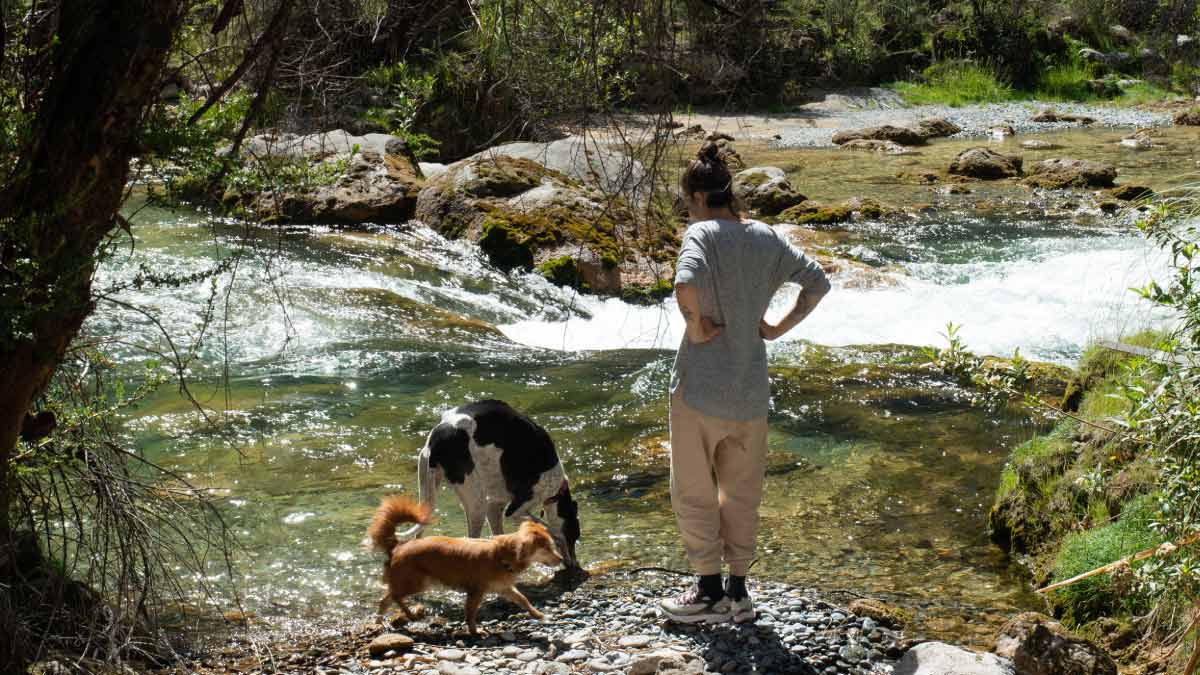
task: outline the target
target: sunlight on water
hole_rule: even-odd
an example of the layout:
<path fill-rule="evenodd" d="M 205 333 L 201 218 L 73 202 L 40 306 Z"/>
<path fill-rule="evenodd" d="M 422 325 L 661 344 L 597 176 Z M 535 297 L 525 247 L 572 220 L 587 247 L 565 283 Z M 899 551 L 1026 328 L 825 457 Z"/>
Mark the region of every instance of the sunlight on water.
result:
<path fill-rule="evenodd" d="M 667 379 L 682 327 L 672 303 L 642 308 L 554 287 L 537 274 L 504 275 L 486 264 L 473 246 L 447 240 L 419 225 L 349 233 L 321 229 L 261 231 L 253 248 L 242 248 L 238 228 L 204 226 L 202 217 L 146 209 L 135 250 L 107 261 L 97 278 L 100 289 L 127 282 L 143 264 L 160 273 L 195 274 L 238 251 L 237 266 L 211 284 L 119 290 L 118 297 L 147 311 L 180 340 L 197 333 L 209 300 L 214 321 L 190 372 L 193 395 L 213 412 L 211 424 L 167 386 L 130 414 L 125 431 L 149 457 L 211 492 L 241 543 L 235 562 L 248 608 L 264 616 L 316 622 L 368 616 L 377 597 L 380 556 L 359 547 L 373 508 L 384 493 L 415 491 L 415 453 L 444 409 L 488 396 L 509 400 L 551 431 L 583 507 L 583 562 L 685 566 L 667 494 Z M 1005 612 L 1037 606 L 984 535 L 984 519 L 1008 448 L 1036 432 L 1025 420 L 992 418 L 968 405 L 962 391 L 919 367 L 920 353 L 912 348 L 835 346 L 877 343 L 936 344 L 947 320 L 957 322 L 974 349 L 1069 361 L 1092 336 L 1114 333 L 1145 318 L 1126 289 L 1161 271 L 1162 264 L 1133 233 L 1076 229 L 1058 223 L 929 219 L 898 232 L 864 229 L 853 243 L 860 258 L 880 258 L 897 285 L 857 289 L 843 277 L 817 314 L 772 349 L 771 453 L 759 574 L 808 586 L 846 589 L 891 598 L 915 610 L 933 634 L 979 640 Z M 163 339 L 144 313 L 104 303 L 85 327 L 133 377 Z M 465 533 L 461 511 L 448 491 L 441 494 L 439 533 Z M 783 313 L 797 290 L 793 286 L 778 297 L 771 312 Z M 229 609 L 231 597 L 217 597 L 218 609 Z"/>

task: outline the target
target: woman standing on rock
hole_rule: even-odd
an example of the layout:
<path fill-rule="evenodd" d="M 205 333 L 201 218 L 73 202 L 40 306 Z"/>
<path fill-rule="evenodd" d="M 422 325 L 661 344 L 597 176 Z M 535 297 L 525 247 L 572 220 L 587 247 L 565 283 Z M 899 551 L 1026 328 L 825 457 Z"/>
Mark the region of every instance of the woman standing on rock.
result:
<path fill-rule="evenodd" d="M 754 556 L 765 467 L 769 388 L 765 341 L 777 339 L 804 319 L 831 288 L 822 268 L 764 223 L 741 218 L 734 208 L 732 177 L 715 144 L 707 143 L 685 170 L 681 183 L 691 222 L 681 247 L 675 279 L 676 298 L 687 328 L 677 354 L 670 385 L 671 499 L 691 567 L 698 577 L 694 585 L 678 596 L 660 602 L 661 613 L 679 622 L 752 621 L 756 616 L 746 586 L 746 575 Z M 803 288 L 790 312 L 775 326 L 763 317 L 776 290 L 786 281 L 798 282 Z M 729 578 L 723 588 L 721 577 L 722 562 L 729 566 Z"/>

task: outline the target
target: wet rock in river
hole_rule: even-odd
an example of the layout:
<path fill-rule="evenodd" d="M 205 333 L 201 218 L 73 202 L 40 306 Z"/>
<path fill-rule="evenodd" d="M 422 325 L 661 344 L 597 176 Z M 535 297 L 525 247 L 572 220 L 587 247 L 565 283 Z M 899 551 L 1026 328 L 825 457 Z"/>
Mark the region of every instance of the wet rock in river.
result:
<path fill-rule="evenodd" d="M 994 647 L 996 654 L 1012 660 L 1021 675 L 1056 675 L 1060 673 L 1070 673 L 1074 675 L 1116 675 L 1118 671 L 1115 662 L 1101 649 L 1089 641 L 1073 635 L 1059 623 L 1044 615 L 1034 612 L 1025 612 L 1013 618 L 999 632 Z"/>
<path fill-rule="evenodd" d="M 929 117 L 918 120 L 918 129 L 925 138 L 939 138 L 952 136 L 961 132 L 962 127 L 944 118 L 938 117 Z"/>
<path fill-rule="evenodd" d="M 988 180 L 1016 177 L 1022 176 L 1022 157 L 1005 155 L 985 147 L 975 147 L 963 151 L 953 161 L 948 170 L 950 174 L 960 175 Z"/>
<path fill-rule="evenodd" d="M 854 139 L 843 143 L 840 147 L 845 150 L 877 152 L 884 154 L 893 155 L 920 154 L 910 148 L 892 141 L 871 139 Z"/>
<path fill-rule="evenodd" d="M 1095 123 L 1095 118 L 1089 116 L 1066 113 L 1059 113 L 1053 109 L 1047 108 L 1041 111 L 1030 118 L 1030 122 L 1045 123 L 1078 123 L 1084 125 L 1089 125 Z"/>
<path fill-rule="evenodd" d="M 1151 188 L 1145 186 L 1132 184 L 1130 185 L 1121 185 L 1108 190 L 1105 194 L 1115 199 L 1123 201 L 1139 201 L 1149 199 L 1153 197 L 1155 193 Z"/>
<path fill-rule="evenodd" d="M 679 243 L 674 220 L 651 221 L 638 217 L 629 201 L 530 158 L 500 153 L 482 154 L 451 164 L 443 174 L 428 181 L 417 197 L 416 217 L 448 238 L 475 240 L 494 265 L 504 270 L 536 268 L 554 282 L 601 294 L 668 293 L 662 262 L 674 258 Z"/>
<path fill-rule="evenodd" d="M 881 125 L 856 130 L 840 131 L 833 135 L 832 142 L 838 146 L 857 139 L 862 139 L 884 141 L 890 141 L 902 145 L 924 145 L 928 138 L 920 131 L 910 128 L 891 125 Z"/>
<path fill-rule="evenodd" d="M 1067 158 L 1056 158 L 1040 161 L 1034 168 L 1031 175 L 1024 181 L 1027 185 L 1050 189 L 1078 188 L 1112 187 L 1117 175 L 1117 168 L 1111 165 L 1092 161 Z"/>
<path fill-rule="evenodd" d="M 735 194 L 745 205 L 762 215 L 775 215 L 788 208 L 805 201 L 806 197 L 794 189 L 781 168 L 766 166 L 764 167 L 755 167 L 738 172 L 733 178 L 733 189 Z"/>
<path fill-rule="evenodd" d="M 911 615 L 903 609 L 876 599 L 863 598 L 854 600 L 848 607 L 849 611 L 858 616 L 868 618 L 890 628 L 901 629 L 911 621 Z"/>
<path fill-rule="evenodd" d="M 918 645 L 909 650 L 895 666 L 894 675 L 1016 675 L 1017 671 L 1011 661 L 994 654 L 975 652 L 943 643 L 927 642 Z"/>
<path fill-rule="evenodd" d="M 1200 126 L 1200 110 L 1189 110 L 1178 112 L 1173 118 L 1174 125 L 1187 126 Z"/>

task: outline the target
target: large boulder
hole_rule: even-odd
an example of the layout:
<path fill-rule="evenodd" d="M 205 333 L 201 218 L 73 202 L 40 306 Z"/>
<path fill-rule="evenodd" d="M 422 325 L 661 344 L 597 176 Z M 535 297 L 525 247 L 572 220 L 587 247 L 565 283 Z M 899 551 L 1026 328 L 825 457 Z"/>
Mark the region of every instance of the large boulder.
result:
<path fill-rule="evenodd" d="M 386 134 L 353 135 L 340 130 L 300 136 L 265 134 L 249 138 L 242 148 L 243 159 L 279 172 L 290 171 L 298 176 L 281 194 L 270 190 L 257 191 L 235 185 L 228 187 L 222 201 L 241 204 L 262 221 L 333 224 L 402 223 L 412 219 L 415 210 L 417 194 L 423 182 L 421 171 L 403 139 Z"/>
<path fill-rule="evenodd" d="M 1072 635 L 1059 623 L 1044 615 L 1034 612 L 1026 612 L 1015 617 L 1002 627 L 995 641 L 994 650 L 997 655 L 1011 660 L 1022 675 L 1117 675 L 1118 671 L 1116 664 L 1103 650 L 1085 639 Z"/>
<path fill-rule="evenodd" d="M 949 137 L 961 132 L 962 128 L 958 125 L 944 118 L 936 117 L 931 117 L 918 120 L 918 131 L 926 138 L 934 138 Z"/>
<path fill-rule="evenodd" d="M 917 645 L 904 654 L 893 670 L 894 675 L 1017 675 L 1017 671 L 1010 660 L 988 653 L 974 652 L 944 643 L 928 642 Z"/>
<path fill-rule="evenodd" d="M 444 173 L 428 181 L 417 197 L 416 217 L 445 236 L 476 241 L 493 264 L 506 271 L 537 269 L 554 282 L 601 294 L 617 294 L 638 300 L 648 292 L 666 293 L 670 264 L 677 252 L 678 242 L 673 221 L 648 222 L 624 200 L 531 159 L 503 154 L 479 155 L 449 165 Z"/>
<path fill-rule="evenodd" d="M 1105 188 L 1113 186 L 1118 170 L 1112 165 L 1092 161 L 1064 158 L 1056 158 L 1041 161 L 1036 164 L 1031 174 L 1025 181 L 1029 186 L 1051 189 L 1078 188 Z"/>
<path fill-rule="evenodd" d="M 1069 113 L 1060 113 L 1050 108 L 1045 108 L 1030 118 L 1030 122 L 1043 123 L 1078 123 L 1085 126 L 1095 123 L 1095 118 L 1087 116 Z"/>
<path fill-rule="evenodd" d="M 763 215 L 775 215 L 788 208 L 805 201 L 806 197 L 793 188 L 782 169 L 768 166 L 764 167 L 755 167 L 738 172 L 733 178 L 733 189 L 735 194 L 745 205 Z"/>
<path fill-rule="evenodd" d="M 838 146 L 857 139 L 863 139 L 883 141 L 890 141 L 902 145 L 924 145 L 928 138 L 920 131 L 911 128 L 888 125 L 882 125 L 855 130 L 839 131 L 833 135 L 832 142 Z"/>
<path fill-rule="evenodd" d="M 1007 156 L 985 147 L 974 147 L 963 151 L 952 162 L 948 170 L 950 174 L 990 180 L 1022 176 L 1022 158 L 1018 156 Z"/>
<path fill-rule="evenodd" d="M 529 159 L 545 167 L 562 173 L 577 181 L 596 188 L 611 196 L 619 195 L 631 203 L 642 203 L 650 194 L 651 186 L 644 165 L 610 144 L 601 142 L 591 137 L 575 135 L 549 142 L 516 142 L 499 145 L 477 153 L 467 159 L 472 160 L 502 157 Z"/>
<path fill-rule="evenodd" d="M 1200 110 L 1187 110 L 1175 114 L 1173 118 L 1173 122 L 1175 125 L 1186 126 L 1200 126 Z"/>

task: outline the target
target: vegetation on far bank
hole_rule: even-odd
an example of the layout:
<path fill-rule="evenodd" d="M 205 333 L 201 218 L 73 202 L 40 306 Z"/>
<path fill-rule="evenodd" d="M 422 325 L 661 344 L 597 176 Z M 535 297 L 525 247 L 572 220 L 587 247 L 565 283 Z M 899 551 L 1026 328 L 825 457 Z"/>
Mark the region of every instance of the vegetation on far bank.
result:
<path fill-rule="evenodd" d="M 1172 316 L 1170 327 L 1121 337 L 1131 348 L 1089 347 L 1060 403 L 1023 393 L 1030 372 L 1019 356 L 1004 369 L 986 368 L 985 361 L 964 351 L 951 325 L 948 347 L 929 351 L 933 364 L 978 386 L 982 403 L 1010 405 L 1015 401 L 1059 420 L 1052 430 L 1014 447 L 1001 477 L 988 523 L 993 540 L 1027 566 L 1035 585 L 1066 584 L 1046 594 L 1052 612 L 1068 624 L 1093 637 L 1126 662 L 1157 663 L 1171 672 L 1192 672 L 1200 602 L 1200 553 L 1195 545 L 1200 527 L 1200 368 L 1200 231 L 1195 223 L 1196 201 L 1191 195 L 1158 206 L 1141 224 L 1143 231 L 1171 255 L 1171 277 L 1162 283 L 1151 282 L 1136 292 Z M 1079 580 L 1075 578 L 1110 565 L 1104 572 Z"/>

